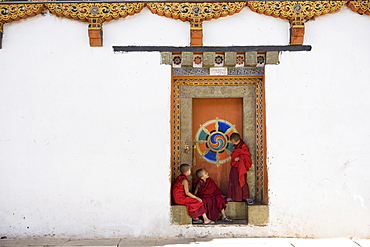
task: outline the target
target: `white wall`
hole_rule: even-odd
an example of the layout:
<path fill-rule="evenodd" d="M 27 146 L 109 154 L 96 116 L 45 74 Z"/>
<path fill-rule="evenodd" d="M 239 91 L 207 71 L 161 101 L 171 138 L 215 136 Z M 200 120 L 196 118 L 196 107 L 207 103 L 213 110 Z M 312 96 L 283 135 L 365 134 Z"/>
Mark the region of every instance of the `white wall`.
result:
<path fill-rule="evenodd" d="M 281 65 L 267 67 L 267 119 L 269 170 L 272 225 L 280 230 L 279 234 L 296 234 L 300 236 L 355 236 L 370 237 L 370 186 L 369 182 L 370 144 L 370 119 L 368 113 L 370 109 L 369 72 L 370 62 L 368 44 L 370 34 L 363 31 L 363 27 L 370 24 L 369 16 L 361 16 L 344 7 L 340 13 L 323 16 L 306 24 L 306 35 L 305 43 L 312 45 L 312 52 L 284 53 L 281 58 Z"/>
<path fill-rule="evenodd" d="M 267 129 L 270 200 L 270 224 L 265 227 L 224 227 L 196 228 L 170 225 L 169 211 L 170 173 L 170 66 L 160 65 L 160 55 L 156 53 L 136 53 L 114 54 L 111 45 L 189 45 L 189 24 L 152 14 L 146 9 L 134 16 L 104 24 L 104 48 L 92 48 L 88 46 L 87 24 L 50 15 L 35 17 L 4 25 L 3 48 L 0 52 L 0 233 L 9 237 L 44 236 L 84 238 L 100 237 L 251 236 L 370 237 L 369 154 L 369 119 L 366 114 L 370 109 L 368 84 L 370 56 L 368 46 L 370 34 L 366 32 L 370 19 L 352 12 L 345 7 L 339 13 L 322 16 L 306 24 L 305 44 L 313 45 L 312 51 L 283 53 L 280 65 L 266 67 Z M 204 45 L 288 45 L 289 25 L 286 21 L 265 16 L 244 9 L 240 14 L 204 23 Z"/>

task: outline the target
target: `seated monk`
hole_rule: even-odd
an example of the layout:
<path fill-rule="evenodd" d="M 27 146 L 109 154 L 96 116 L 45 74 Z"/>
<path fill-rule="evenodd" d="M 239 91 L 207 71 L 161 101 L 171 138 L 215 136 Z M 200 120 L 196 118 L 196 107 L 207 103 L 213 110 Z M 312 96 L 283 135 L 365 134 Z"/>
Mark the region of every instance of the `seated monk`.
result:
<path fill-rule="evenodd" d="M 179 167 L 182 174 L 177 177 L 173 186 L 172 191 L 173 198 L 175 203 L 181 205 L 185 205 L 188 213 L 191 218 L 196 222 L 193 223 L 202 223 L 207 225 L 216 223 L 209 219 L 206 214 L 206 210 L 204 204 L 200 198 L 192 194 L 189 190 L 189 181 L 187 177 L 191 174 L 190 166 L 187 164 L 183 164 Z M 203 216 L 203 222 L 197 217 Z"/>
<path fill-rule="evenodd" d="M 206 213 L 211 220 L 218 220 L 220 217 L 220 212 L 222 215 L 221 221 L 226 222 L 232 222 L 232 220 L 227 217 L 225 213 L 226 203 L 227 205 L 227 200 L 223 196 L 221 191 L 212 178 L 209 177 L 208 172 L 204 169 L 199 169 L 196 171 L 196 175 L 199 179 L 196 184 L 195 195 L 199 196 L 202 200 L 205 205 L 206 209 Z"/>

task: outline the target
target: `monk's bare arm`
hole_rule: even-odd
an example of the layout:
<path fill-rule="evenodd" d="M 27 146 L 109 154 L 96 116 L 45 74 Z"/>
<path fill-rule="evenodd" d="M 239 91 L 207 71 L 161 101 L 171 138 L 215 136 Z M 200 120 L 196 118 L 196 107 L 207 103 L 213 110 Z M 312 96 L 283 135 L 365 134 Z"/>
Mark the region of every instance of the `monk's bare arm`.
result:
<path fill-rule="evenodd" d="M 189 185 L 188 181 L 184 179 L 182 182 L 182 183 L 184 187 L 185 193 L 186 195 L 199 201 L 199 202 L 203 202 L 202 201 L 199 197 L 197 197 L 194 195 L 189 191 Z"/>
<path fill-rule="evenodd" d="M 199 188 L 199 186 L 196 186 L 195 190 L 194 195 L 197 195 Z"/>

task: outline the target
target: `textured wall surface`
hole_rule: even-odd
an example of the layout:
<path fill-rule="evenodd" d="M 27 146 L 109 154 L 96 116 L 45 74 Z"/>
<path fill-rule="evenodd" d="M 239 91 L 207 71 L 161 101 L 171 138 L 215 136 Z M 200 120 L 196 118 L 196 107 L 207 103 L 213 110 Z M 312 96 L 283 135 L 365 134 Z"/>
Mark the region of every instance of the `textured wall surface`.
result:
<path fill-rule="evenodd" d="M 170 66 L 160 65 L 160 55 L 156 53 L 134 53 L 114 54 L 111 45 L 189 45 L 189 23 L 153 15 L 145 8 L 140 15 L 104 24 L 104 48 L 92 48 L 88 46 L 87 24 L 46 14 L 4 25 L 3 48 L 0 52 L 0 234 L 14 237 L 45 236 L 87 238 L 98 237 L 149 236 L 153 237 L 198 236 L 230 237 L 235 236 L 328 237 L 370 237 L 370 187 L 369 183 L 370 117 L 370 87 L 369 82 L 370 52 L 368 48 L 370 19 L 344 8 L 339 13 L 323 16 L 306 24 L 305 44 L 313 45 L 312 51 L 282 53 L 280 65 L 266 66 L 267 141 L 270 199 L 270 221 L 266 227 L 191 227 L 170 225 L 169 195 L 170 191 Z M 258 14 L 245 9 L 238 14 L 204 23 L 204 45 L 280 45 L 289 43 L 289 24 L 282 20 Z"/>

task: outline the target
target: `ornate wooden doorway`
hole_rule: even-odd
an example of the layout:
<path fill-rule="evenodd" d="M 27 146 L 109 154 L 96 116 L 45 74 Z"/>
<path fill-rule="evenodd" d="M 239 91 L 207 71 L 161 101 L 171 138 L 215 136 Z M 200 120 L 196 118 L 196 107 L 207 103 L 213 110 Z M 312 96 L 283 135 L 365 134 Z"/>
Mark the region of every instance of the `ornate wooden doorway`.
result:
<path fill-rule="evenodd" d="M 213 77 L 208 76 L 206 77 L 174 77 L 172 88 L 172 105 L 173 109 L 172 116 L 172 163 L 171 167 L 172 173 L 172 181 L 179 173 L 179 165 L 183 163 L 187 163 L 194 166 L 192 170 L 198 169 L 201 165 L 197 163 L 201 158 L 196 156 L 197 151 L 193 149 L 195 133 L 197 131 L 193 127 L 193 103 L 197 104 L 198 99 L 212 98 L 215 99 L 237 99 L 242 102 L 240 119 L 242 119 L 241 129 L 237 132 L 241 132 L 244 139 L 249 147 L 252 154 L 253 165 L 248 173 L 248 182 L 250 186 L 251 197 L 257 202 L 263 203 L 267 203 L 267 182 L 265 159 L 264 110 L 264 101 L 263 82 L 262 77 L 256 76 L 245 76 L 239 77 L 233 76 L 221 77 L 223 76 Z M 220 184 L 225 194 L 225 185 Z M 193 157 L 196 157 L 196 163 L 193 164 Z M 195 121 L 206 122 L 203 119 Z M 228 181 L 228 173 L 226 170 L 226 176 Z M 218 174 L 211 174 L 213 178 Z M 225 167 L 230 165 L 228 163 Z M 215 117 L 223 118 L 220 116 Z"/>

